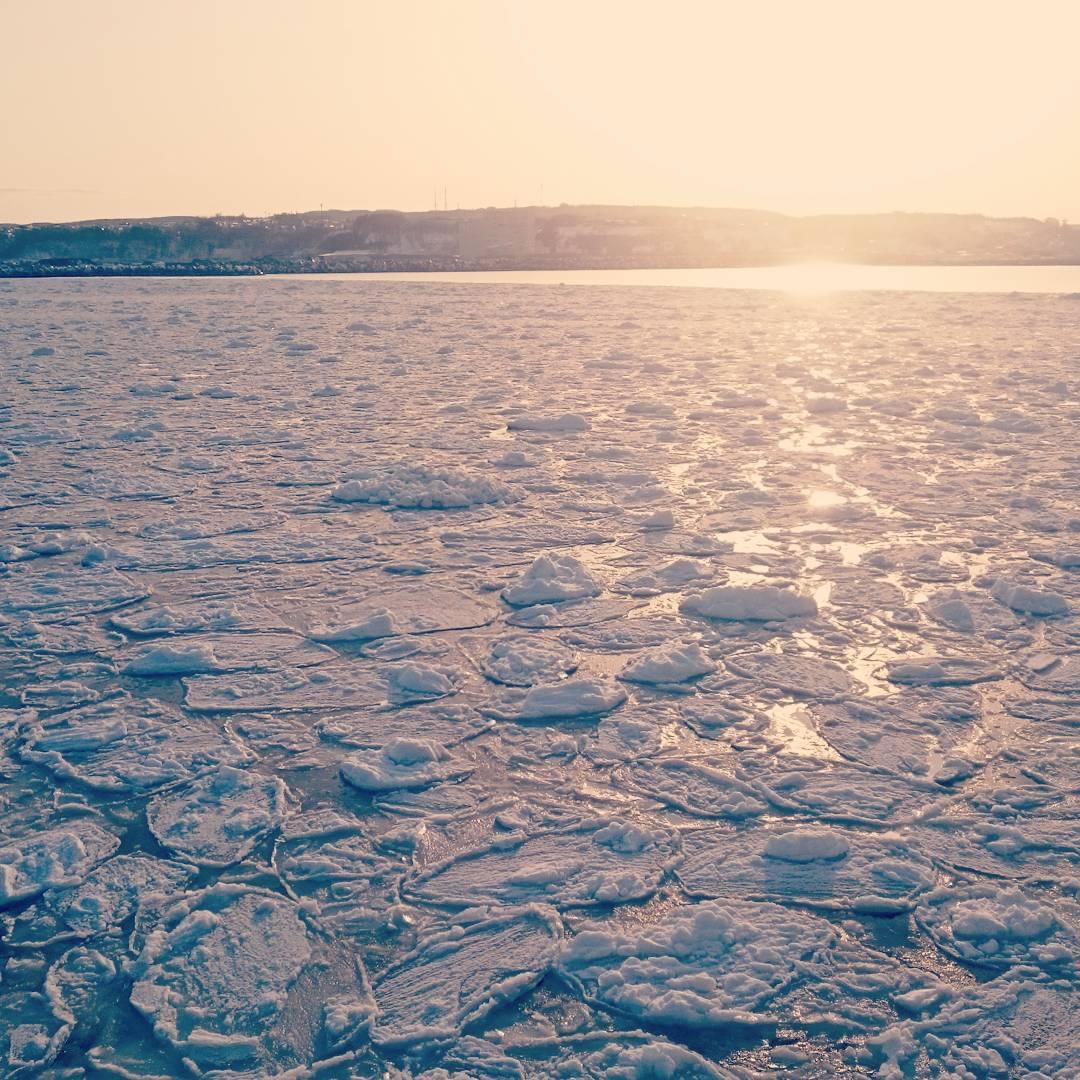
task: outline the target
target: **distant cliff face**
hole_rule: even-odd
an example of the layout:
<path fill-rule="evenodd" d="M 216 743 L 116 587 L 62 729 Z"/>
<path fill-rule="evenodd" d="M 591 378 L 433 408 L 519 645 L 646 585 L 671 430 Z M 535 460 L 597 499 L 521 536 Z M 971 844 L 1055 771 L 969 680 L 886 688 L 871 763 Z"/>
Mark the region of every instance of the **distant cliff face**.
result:
<path fill-rule="evenodd" d="M 476 260 L 532 258 L 607 263 L 684 260 L 693 265 L 751 264 L 824 259 L 884 263 L 1080 263 L 1080 228 L 1052 219 L 996 219 L 973 215 L 890 214 L 796 218 L 761 211 L 632 207 L 530 207 L 440 212 L 332 211 L 255 219 L 239 217 L 178 218 L 5 226 L 0 229 L 0 263 L 69 262 L 103 264 L 180 263 L 207 260 L 224 263 L 332 257 L 353 259 L 422 258 Z"/>

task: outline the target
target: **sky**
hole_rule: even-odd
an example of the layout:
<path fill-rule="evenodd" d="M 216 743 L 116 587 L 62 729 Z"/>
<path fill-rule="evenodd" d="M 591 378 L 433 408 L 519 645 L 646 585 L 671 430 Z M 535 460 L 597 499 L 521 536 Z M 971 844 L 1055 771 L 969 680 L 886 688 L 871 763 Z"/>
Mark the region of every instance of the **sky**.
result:
<path fill-rule="evenodd" d="M 175 214 L 266 213 L 313 209 L 401 208 L 460 207 L 599 203 L 753 207 L 798 214 L 907 210 L 1080 218 L 1080 4 L 1074 0 L 904 0 L 755 0 L 425 0 L 0 0 L 0 221 L 16 222 Z"/>

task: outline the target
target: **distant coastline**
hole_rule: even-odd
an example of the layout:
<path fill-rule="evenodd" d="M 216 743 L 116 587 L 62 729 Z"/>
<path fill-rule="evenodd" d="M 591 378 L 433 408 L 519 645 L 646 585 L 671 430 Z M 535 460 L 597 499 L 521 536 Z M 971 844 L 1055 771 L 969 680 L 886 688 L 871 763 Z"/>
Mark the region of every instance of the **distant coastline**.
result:
<path fill-rule="evenodd" d="M 474 260 L 448 259 L 381 259 L 352 262 L 345 260 L 300 258 L 289 260 L 265 260 L 238 262 L 218 260 L 142 263 L 44 262 L 0 264 L 0 279 L 171 277 L 254 277 L 292 275 L 423 273 L 442 274 L 451 273 L 556 271 L 750 269 L 798 265 L 785 262 L 749 262 L 729 263 L 641 260 L 540 260 L 496 259 Z M 990 262 L 983 260 L 918 260 L 866 263 L 847 262 L 843 265 L 910 267 L 917 266 L 950 267 L 1059 267 L 1080 266 L 1080 260 L 1008 260 Z"/>
<path fill-rule="evenodd" d="M 1080 266 L 1080 227 L 1058 219 L 992 218 L 979 215 L 901 213 L 797 217 L 757 210 L 654 207 L 562 206 L 409 212 L 385 210 L 323 211 L 259 218 L 215 216 L 0 225 L 0 277 L 205 276 L 254 276 L 281 274 L 729 268 L 771 267 L 812 262 L 904 266 Z"/>

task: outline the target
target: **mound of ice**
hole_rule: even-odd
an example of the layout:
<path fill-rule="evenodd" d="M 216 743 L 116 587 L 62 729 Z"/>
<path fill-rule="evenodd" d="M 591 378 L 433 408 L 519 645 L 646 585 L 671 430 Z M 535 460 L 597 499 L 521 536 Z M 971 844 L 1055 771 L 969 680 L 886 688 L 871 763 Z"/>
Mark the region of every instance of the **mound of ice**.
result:
<path fill-rule="evenodd" d="M 308 933 L 295 904 L 284 897 L 261 889 L 222 884 L 190 896 L 170 911 L 168 924 L 150 934 L 133 970 L 132 1004 L 149 1020 L 157 1036 L 166 1040 L 203 1071 L 239 1069 L 258 1075 L 270 1075 L 271 1047 L 278 1017 L 284 1008 L 290 986 L 305 968 L 312 953 Z"/>
<path fill-rule="evenodd" d="M 832 861 L 843 857 L 848 853 L 849 845 L 843 835 L 833 829 L 806 827 L 772 835 L 764 845 L 762 852 L 766 857 L 797 863 L 806 863 L 818 860 Z"/>
<path fill-rule="evenodd" d="M 550 554 L 537 557 L 526 572 L 502 591 L 503 598 L 510 604 L 523 607 L 538 604 L 546 604 L 581 599 L 598 595 L 603 588 L 579 559 L 568 555 Z"/>
<path fill-rule="evenodd" d="M 555 680 L 576 670 L 577 662 L 573 653 L 560 644 L 532 635 L 500 638 L 490 643 L 487 653 L 480 659 L 480 668 L 484 675 L 495 682 L 511 686 L 530 686 L 547 681 Z"/>
<path fill-rule="evenodd" d="M 495 617 L 494 607 L 461 590 L 426 583 L 380 590 L 369 595 L 363 601 L 347 603 L 322 611 L 316 610 L 308 617 L 309 625 L 308 636 L 317 641 L 328 642 L 368 641 L 391 636 L 424 634 L 483 626 Z"/>
<path fill-rule="evenodd" d="M 244 859 L 261 839 L 280 827 L 287 812 L 287 788 L 281 779 L 227 766 L 181 789 L 174 789 L 153 799 L 147 807 L 147 818 L 150 829 L 162 846 L 201 865 L 224 866 Z"/>
<path fill-rule="evenodd" d="M 449 778 L 464 775 L 468 769 L 450 759 L 450 755 L 445 748 L 423 739 L 401 737 L 393 740 L 376 753 L 353 755 L 340 763 L 340 773 L 343 779 L 352 786 L 365 791 L 381 791 L 422 788 Z"/>
<path fill-rule="evenodd" d="M 444 468 L 415 465 L 397 465 L 378 473 L 363 473 L 348 477 L 332 493 L 330 497 L 339 502 L 384 505 L 407 509 L 461 509 L 480 505 L 503 504 L 513 501 L 516 496 L 509 486 L 498 480 L 477 475 L 461 468 L 448 467 Z"/>
<path fill-rule="evenodd" d="M 455 688 L 446 671 L 420 662 L 413 661 L 398 664 L 391 668 L 387 677 L 391 699 L 395 701 L 400 701 L 441 697 L 453 693 Z"/>
<path fill-rule="evenodd" d="M 124 674 L 142 677 L 175 676 L 217 672 L 223 669 L 210 645 L 194 642 L 189 644 L 175 645 L 163 645 L 142 649 L 123 669 Z"/>
<path fill-rule="evenodd" d="M 509 420 L 506 427 L 511 431 L 527 431 L 560 433 L 571 432 L 581 432 L 590 430 L 592 424 L 584 415 L 573 413 L 551 414 L 522 413 Z"/>
<path fill-rule="evenodd" d="M 713 672 L 717 667 L 698 643 L 684 644 L 674 644 L 651 651 L 629 662 L 620 673 L 619 678 L 628 681 L 646 684 L 663 684 L 678 683 Z"/>
<path fill-rule="evenodd" d="M 627 694 L 615 681 L 608 679 L 568 679 L 559 683 L 533 687 L 525 695 L 517 709 L 517 715 L 522 719 L 534 720 L 551 719 L 565 719 L 602 714 L 614 709 L 626 700 Z"/>
<path fill-rule="evenodd" d="M 1042 590 L 1020 585 L 1013 585 L 1003 580 L 997 580 L 990 593 L 995 600 L 1013 610 L 1025 614 L 1040 616 L 1053 616 L 1067 614 L 1069 610 L 1068 602 L 1064 596 L 1049 590 Z"/>
<path fill-rule="evenodd" d="M 813 598 L 799 594 L 789 589 L 782 589 L 770 586 L 724 586 L 712 588 L 687 596 L 679 606 L 683 613 L 721 620 L 744 621 L 776 621 L 817 615 L 817 603 Z"/>
<path fill-rule="evenodd" d="M 672 509 L 658 509 L 644 519 L 640 523 L 640 527 L 647 530 L 668 530 L 675 528 L 675 518 Z"/>
<path fill-rule="evenodd" d="M 392 636 L 400 632 L 394 620 L 393 612 L 386 608 L 375 608 L 358 622 L 331 627 L 318 625 L 312 626 L 307 635 L 314 641 L 326 643 L 374 640 L 380 638 Z"/>

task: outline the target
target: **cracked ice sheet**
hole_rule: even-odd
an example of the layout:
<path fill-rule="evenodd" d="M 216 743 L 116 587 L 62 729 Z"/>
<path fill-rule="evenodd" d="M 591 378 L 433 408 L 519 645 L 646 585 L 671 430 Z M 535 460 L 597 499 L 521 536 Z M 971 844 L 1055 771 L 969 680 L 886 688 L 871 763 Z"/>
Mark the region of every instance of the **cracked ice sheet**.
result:
<path fill-rule="evenodd" d="M 559 907 L 578 907 L 643 900 L 655 893 L 664 874 L 677 861 L 677 839 L 670 834 L 615 819 L 585 822 L 569 831 L 508 835 L 479 850 L 467 851 L 405 883 L 406 892 L 420 900 L 463 908 L 485 903 L 520 904 L 539 901 Z"/>
<path fill-rule="evenodd" d="M 59 778 L 76 780 L 100 792 L 123 793 L 142 792 L 196 777 L 222 765 L 239 765 L 251 761 L 254 755 L 209 721 L 182 715 L 175 707 L 126 696 L 28 724 L 19 751 L 24 759 L 45 768 Z"/>
<path fill-rule="evenodd" d="M 281 1024 L 292 987 L 311 960 L 315 943 L 294 902 L 269 891 L 234 885 L 219 885 L 191 895 L 174 907 L 165 923 L 149 935 L 133 970 L 131 1002 L 154 1026 L 155 1034 L 175 1047 L 203 1073 L 273 1074 L 279 1045 L 285 1039 Z"/>
<path fill-rule="evenodd" d="M 712 1029 L 719 1025 L 768 1027 L 790 1020 L 801 1010 L 796 993 L 805 990 L 824 1001 L 834 994 L 841 998 L 860 995 L 855 985 L 845 985 L 853 969 L 861 969 L 861 977 L 874 983 L 874 996 L 894 996 L 928 980 L 922 973 L 907 970 L 883 954 L 871 952 L 819 917 L 764 902 L 708 900 L 675 909 L 656 922 L 642 927 L 606 928 L 603 923 L 589 924 L 564 944 L 559 957 L 559 972 L 591 1002 L 649 1026 Z"/>
<path fill-rule="evenodd" d="M 447 1037 L 460 1032 L 467 1023 L 481 1018 L 499 1005 L 525 995 L 553 966 L 562 932 L 555 915 L 536 906 L 451 929 L 422 939 L 413 952 L 377 977 L 373 986 L 377 1012 L 371 1035 L 377 1044 L 392 1046 Z"/>
<path fill-rule="evenodd" d="M 727 865 L 748 865 L 776 831 L 829 828 L 851 837 L 847 855 L 792 866 L 788 907 L 830 877 L 840 898 L 885 851 L 917 879 L 925 857 L 953 890 L 1017 888 L 1064 920 L 1074 899 L 1080 591 L 1075 482 L 1075 341 L 1080 310 L 1069 298 L 844 295 L 822 301 L 743 293 L 607 291 L 310 280 L 0 282 L 0 367 L 10 375 L 0 407 L 0 660 L 0 809 L 9 839 L 88 819 L 125 845 L 8 909 L 4 940 L 13 946 L 0 989 L 0 1052 L 32 1072 L 61 1047 L 68 1022 L 38 998 L 49 970 L 79 1028 L 58 1068 L 179 1075 L 184 1065 L 123 1002 L 117 970 L 193 880 L 147 828 L 146 804 L 191 806 L 196 847 L 236 849 L 200 786 L 229 768 L 287 780 L 299 803 L 280 825 L 236 817 L 259 837 L 225 876 L 295 892 L 345 965 L 364 961 L 376 977 L 446 926 L 448 904 L 402 902 L 401 883 L 507 836 L 524 851 L 587 818 L 619 817 L 667 834 L 737 833 Z M 930 1071 L 1067 1071 L 1075 1038 L 1052 1005 L 1014 1008 L 1000 982 L 1014 966 L 1060 982 L 1062 967 L 1033 968 L 1028 946 L 996 944 L 1023 963 L 991 967 L 984 937 L 969 963 L 941 921 L 858 915 L 888 954 L 945 971 L 954 987 L 991 977 L 978 1008 L 918 990 L 901 1016 L 927 1026 L 915 1042 Z M 692 1043 L 718 1070 L 856 1076 L 902 1058 L 903 1037 L 865 1038 L 897 1018 L 873 988 L 892 984 L 880 961 L 846 952 L 844 980 L 805 980 L 795 993 L 805 1019 L 752 1050 L 715 1038 Z M 308 968 L 281 1023 L 305 1039 L 267 1047 L 256 1072 L 304 1065 L 345 1041 L 361 1055 L 344 1073 L 379 1076 L 402 1061 L 367 1043 L 364 993 L 337 1002 Z M 136 651 L 161 641 L 259 670 L 210 674 L 262 709 L 185 710 L 176 679 L 123 673 Z M 454 747 L 470 778 L 372 794 L 343 783 L 342 759 L 370 761 L 396 739 Z M 538 1076 L 572 1065 L 590 1076 L 670 1068 L 670 1054 L 633 1060 L 593 1044 L 597 1012 L 563 988 L 567 1016 L 551 1016 L 552 1030 L 584 1032 L 581 1045 L 510 1055 Z M 719 670 L 663 690 L 610 680 L 643 655 L 677 642 L 698 644 Z M 393 633 L 333 642 L 330 691 L 274 635 L 304 635 L 312 626 Z M 537 560 L 575 560 L 585 571 L 511 597 L 554 601 L 511 610 L 502 598 Z M 687 897 L 671 875 L 647 898 L 614 905 L 611 915 L 645 927 Z M 462 1036 L 447 1047 L 446 1069 L 484 1074 Z M 320 831 L 308 818 L 323 811 L 353 825 Z M 542 1010 L 542 986 L 516 1005 L 525 1017 Z M 333 499 L 361 471 L 351 493 L 400 506 Z M 500 1009 L 487 1036 L 515 1030 Z M 463 609 L 483 609 L 478 624 L 459 630 Z M 328 998 L 325 1036 L 309 1037 Z M 1001 1040 L 1019 1017 L 1018 1051 Z M 686 1055 L 685 1028 L 664 1033 Z M 914 839 L 906 856 L 886 830 Z M 57 937 L 42 960 L 29 944 Z M 571 934 L 584 916 L 567 904 Z"/>

